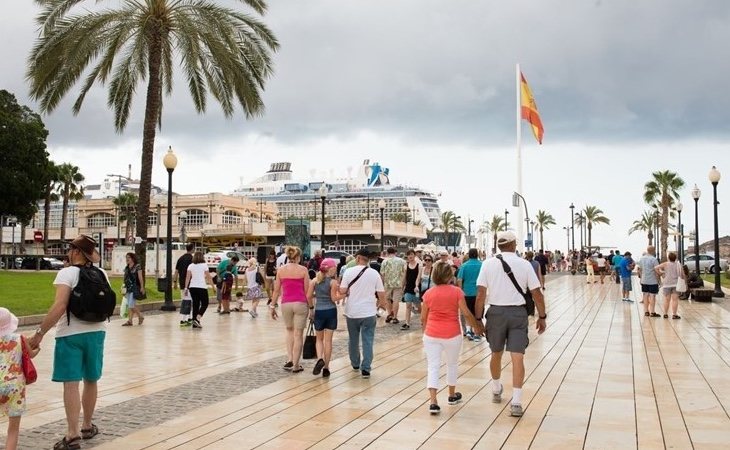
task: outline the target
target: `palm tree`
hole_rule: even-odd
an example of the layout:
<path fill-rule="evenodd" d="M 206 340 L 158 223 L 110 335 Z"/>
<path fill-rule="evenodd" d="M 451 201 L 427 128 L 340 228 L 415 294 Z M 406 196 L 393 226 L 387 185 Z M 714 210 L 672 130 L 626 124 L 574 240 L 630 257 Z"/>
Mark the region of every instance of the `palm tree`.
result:
<path fill-rule="evenodd" d="M 112 8 L 99 6 L 104 0 L 86 1 L 85 9 L 74 9 L 85 0 L 35 0 L 43 7 L 36 20 L 40 28 L 40 34 L 30 54 L 27 74 L 32 99 L 40 100 L 41 112 L 51 113 L 84 73 L 85 78 L 72 110 L 77 115 L 87 94 L 95 83 L 108 84 L 108 105 L 114 110 L 116 131 L 121 133 L 127 125 L 134 96 L 140 83 L 146 83 L 145 106 L 141 148 L 142 153 L 136 229 L 141 241 L 135 248 L 144 268 L 150 198 L 151 178 L 156 129 L 162 123 L 163 93 L 172 94 L 174 76 L 173 62 L 179 62 L 197 113 L 206 112 L 208 92 L 220 104 L 226 117 L 233 117 L 237 102 L 248 119 L 263 114 L 264 106 L 261 96 L 266 81 L 272 74 L 271 53 L 280 47 L 276 38 L 263 22 L 236 9 L 225 7 L 212 0 L 120 0 Z M 261 15 L 268 9 L 265 0 L 238 0 Z"/>
<path fill-rule="evenodd" d="M 60 240 L 65 241 L 66 223 L 68 212 L 68 205 L 69 201 L 77 201 L 83 199 L 84 193 L 81 184 L 85 179 L 83 175 L 79 172 L 79 168 L 69 163 L 65 163 L 58 166 L 58 192 L 62 200 L 62 216 Z"/>
<path fill-rule="evenodd" d="M 579 227 L 580 229 L 580 236 L 579 238 L 581 246 L 584 244 L 583 239 L 583 228 L 586 226 L 587 222 L 585 218 L 585 215 L 580 211 L 575 215 L 573 223 L 575 227 Z"/>
<path fill-rule="evenodd" d="M 118 216 L 118 220 L 126 222 L 125 231 L 125 242 L 128 246 L 130 243 L 126 238 L 131 235 L 131 229 L 134 222 L 136 211 L 136 207 L 138 200 L 137 196 L 132 193 L 126 192 L 121 194 L 113 200 L 114 205 L 118 208 L 119 213 Z"/>
<path fill-rule="evenodd" d="M 587 243 L 588 247 L 592 247 L 592 232 L 593 224 L 610 224 L 610 219 L 605 216 L 603 211 L 599 208 L 595 206 L 586 206 L 583 211 L 584 219 L 587 225 L 588 234 L 587 237 Z"/>
<path fill-rule="evenodd" d="M 544 229 L 549 229 L 549 225 L 554 225 L 556 224 L 555 220 L 552 215 L 542 210 L 538 210 L 536 218 L 536 222 L 539 226 L 538 230 L 540 234 L 540 249 L 544 249 L 543 238 L 543 233 Z"/>
<path fill-rule="evenodd" d="M 652 174 L 652 179 L 645 184 L 644 201 L 650 205 L 658 205 L 661 211 L 660 220 L 660 237 L 661 255 L 662 261 L 666 261 L 668 242 L 667 244 L 668 230 L 669 210 L 673 205 L 675 200 L 679 200 L 679 191 L 683 188 L 685 183 L 676 173 L 669 171 L 657 171 Z"/>
<path fill-rule="evenodd" d="M 492 252 L 496 254 L 497 242 L 497 233 L 500 231 L 504 231 L 506 230 L 505 226 L 504 217 L 500 215 L 494 215 L 491 220 L 491 221 L 487 223 L 488 230 L 492 233 L 493 237 L 493 245 Z"/>
<path fill-rule="evenodd" d="M 444 211 L 441 215 L 441 220 L 444 228 L 444 232 L 446 241 L 445 244 L 448 249 L 449 243 L 449 239 L 454 232 L 462 232 L 466 229 L 461 221 L 461 217 L 456 215 L 453 211 Z M 455 240 L 454 242 L 454 248 L 456 245 Z"/>
<path fill-rule="evenodd" d="M 43 250 L 44 254 L 48 254 L 48 238 L 50 214 L 50 203 L 59 201 L 59 197 L 57 193 L 58 185 L 58 166 L 53 161 L 49 161 L 48 172 L 49 177 L 46 186 L 44 194 L 44 205 L 43 209 L 44 215 Z"/>
<path fill-rule="evenodd" d="M 656 223 L 654 213 L 651 211 L 644 211 L 639 219 L 634 221 L 631 228 L 627 231 L 629 235 L 637 231 L 647 231 L 648 244 L 650 247 L 654 245 L 653 241 L 654 237 L 653 231 Z"/>

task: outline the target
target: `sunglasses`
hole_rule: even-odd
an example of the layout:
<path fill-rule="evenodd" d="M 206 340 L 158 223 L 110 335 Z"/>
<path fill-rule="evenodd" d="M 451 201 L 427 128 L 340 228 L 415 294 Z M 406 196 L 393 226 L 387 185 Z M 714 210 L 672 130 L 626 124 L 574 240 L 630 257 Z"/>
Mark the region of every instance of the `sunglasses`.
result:
<path fill-rule="evenodd" d="M 425 262 L 431 262 L 434 260 L 430 259 L 424 259 Z"/>

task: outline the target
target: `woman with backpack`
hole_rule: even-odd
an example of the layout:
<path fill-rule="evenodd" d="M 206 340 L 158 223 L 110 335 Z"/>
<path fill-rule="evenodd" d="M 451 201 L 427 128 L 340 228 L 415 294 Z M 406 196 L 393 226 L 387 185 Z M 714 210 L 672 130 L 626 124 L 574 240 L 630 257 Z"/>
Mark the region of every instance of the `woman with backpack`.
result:
<path fill-rule="evenodd" d="M 135 302 L 145 296 L 145 283 L 143 271 L 137 261 L 136 253 L 130 252 L 126 254 L 126 265 L 124 271 L 124 285 L 125 289 L 124 294 L 126 298 L 129 312 L 129 319 L 121 326 L 133 326 L 132 321 L 136 313 L 139 325 L 143 325 L 144 317 Z"/>

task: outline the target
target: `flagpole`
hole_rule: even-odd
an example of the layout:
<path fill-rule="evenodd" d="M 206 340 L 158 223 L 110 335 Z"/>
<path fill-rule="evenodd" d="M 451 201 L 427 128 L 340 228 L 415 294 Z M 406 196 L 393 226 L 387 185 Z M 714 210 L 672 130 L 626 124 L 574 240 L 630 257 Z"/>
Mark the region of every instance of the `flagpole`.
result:
<path fill-rule="evenodd" d="M 516 145 L 517 181 L 516 192 L 522 196 L 522 167 L 521 144 L 521 73 L 519 63 L 517 63 L 516 66 Z M 519 207 L 517 209 L 517 249 L 524 249 L 524 240 L 523 229 L 524 223 L 523 208 Z"/>

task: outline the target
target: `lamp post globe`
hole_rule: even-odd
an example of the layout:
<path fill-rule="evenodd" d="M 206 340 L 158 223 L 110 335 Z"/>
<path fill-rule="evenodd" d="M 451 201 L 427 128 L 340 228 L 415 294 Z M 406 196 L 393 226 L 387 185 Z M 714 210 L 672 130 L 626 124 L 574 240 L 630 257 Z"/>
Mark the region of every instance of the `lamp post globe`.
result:
<path fill-rule="evenodd" d="M 717 186 L 721 177 L 719 170 L 713 165 L 708 175 L 709 180 L 713 187 L 713 210 L 714 232 L 713 240 L 714 242 L 714 256 L 715 260 L 714 269 L 714 288 L 713 297 L 720 298 L 725 297 L 721 287 L 721 268 L 719 263 L 720 259 L 719 240 L 718 204 L 717 195 Z"/>
<path fill-rule="evenodd" d="M 170 145 L 167 152 L 163 158 L 163 164 L 168 173 L 167 212 L 167 221 L 166 254 L 166 269 L 165 298 L 164 303 L 160 309 L 164 311 L 175 311 L 176 308 L 172 300 L 172 247 L 171 243 L 172 241 L 172 175 L 177 165 L 177 158 Z"/>
<path fill-rule="evenodd" d="M 381 198 L 378 203 L 378 207 L 380 212 L 380 252 L 382 257 L 384 249 L 384 212 L 386 205 L 385 200 Z"/>
<path fill-rule="evenodd" d="M 697 185 L 695 184 L 691 192 L 691 195 L 694 201 L 695 205 L 694 217 L 695 227 L 694 245 L 695 255 L 695 271 L 698 277 L 700 273 L 699 260 L 699 248 L 698 225 L 698 201 L 701 195 L 701 192 Z"/>

